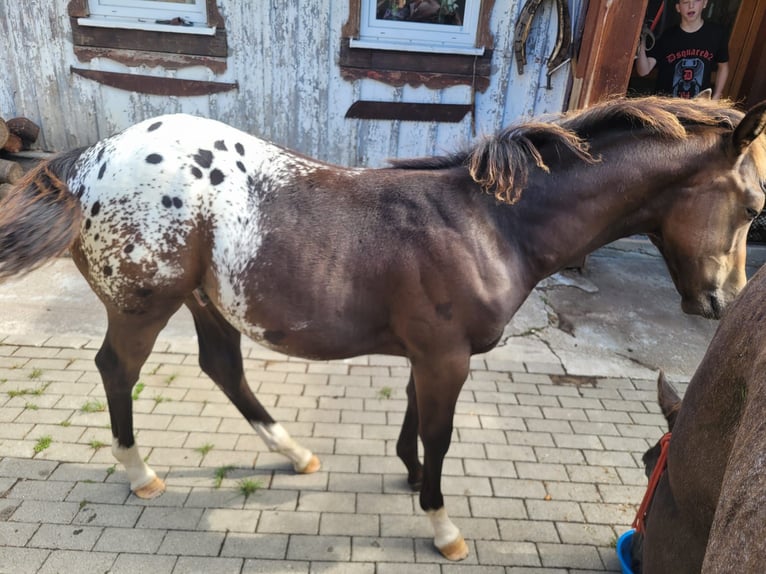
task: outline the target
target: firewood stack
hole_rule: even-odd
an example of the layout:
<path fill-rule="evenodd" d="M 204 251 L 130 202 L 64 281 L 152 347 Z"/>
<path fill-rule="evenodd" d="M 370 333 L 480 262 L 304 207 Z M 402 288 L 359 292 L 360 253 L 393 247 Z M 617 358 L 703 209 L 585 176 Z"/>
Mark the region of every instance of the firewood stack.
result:
<path fill-rule="evenodd" d="M 39 126 L 26 118 L 20 117 L 5 121 L 0 117 L 0 200 L 23 175 L 23 170 L 20 164 L 13 160 L 13 155 L 30 148 L 37 140 L 39 133 Z"/>

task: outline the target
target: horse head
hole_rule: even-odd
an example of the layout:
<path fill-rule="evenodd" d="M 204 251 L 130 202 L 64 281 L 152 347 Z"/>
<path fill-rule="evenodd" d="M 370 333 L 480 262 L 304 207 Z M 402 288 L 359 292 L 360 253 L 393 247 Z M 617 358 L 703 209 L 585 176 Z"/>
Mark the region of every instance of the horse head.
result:
<path fill-rule="evenodd" d="M 682 298 L 683 312 L 719 319 L 726 306 L 745 285 L 746 242 L 749 226 L 764 207 L 766 184 L 766 141 L 760 136 L 766 126 L 766 101 L 750 110 L 733 130 L 728 132 L 710 148 L 715 153 L 696 159 L 678 181 L 672 202 L 658 230 L 647 234 L 663 255 L 675 285 Z M 685 168 L 679 165 L 679 173 Z"/>

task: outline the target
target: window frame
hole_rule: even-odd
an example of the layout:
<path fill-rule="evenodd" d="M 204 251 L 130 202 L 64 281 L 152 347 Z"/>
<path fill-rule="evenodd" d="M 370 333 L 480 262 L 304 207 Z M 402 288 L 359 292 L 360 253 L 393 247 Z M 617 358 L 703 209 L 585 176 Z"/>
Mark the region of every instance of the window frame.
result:
<path fill-rule="evenodd" d="M 218 8 L 216 0 L 202 0 L 206 8 L 206 26 L 212 30 L 212 35 L 202 34 L 178 33 L 178 29 L 187 29 L 192 27 L 151 24 L 148 29 L 101 27 L 91 25 L 96 18 L 91 18 L 88 0 L 69 0 L 67 10 L 71 24 L 73 52 L 80 63 L 91 63 L 100 59 L 112 60 L 129 67 L 161 67 L 171 70 L 200 66 L 208 67 L 215 75 L 223 74 L 228 66 L 228 43 L 225 22 Z M 113 73 L 107 79 L 106 72 L 95 69 L 80 69 L 73 66 L 72 73 L 87 77 L 92 80 L 113 85 L 126 82 L 131 91 L 149 93 L 150 88 L 155 93 L 163 87 L 148 87 L 150 83 L 161 79 L 172 92 L 168 91 L 167 95 L 187 95 L 219 92 L 221 88 L 236 89 L 236 83 L 202 82 L 171 77 L 161 78 L 130 73 Z"/>
<path fill-rule="evenodd" d="M 208 13 L 206 0 L 193 0 L 194 4 L 168 2 L 155 0 L 86 0 L 88 16 L 78 19 L 78 25 L 89 27 L 142 30 L 184 34 L 215 35 L 215 28 L 208 25 Z M 164 20 L 172 20 L 179 17 L 193 25 L 189 26 L 158 22 Z"/>
<path fill-rule="evenodd" d="M 472 55 L 482 55 L 484 46 L 477 46 L 477 41 L 482 0 L 464 0 L 467 4 L 463 16 L 463 24 L 459 26 L 415 21 L 402 21 L 378 19 L 376 14 L 377 0 L 360 0 L 358 38 L 352 38 L 350 44 L 352 48 L 363 48 L 433 53 L 442 53 Z"/>
<path fill-rule="evenodd" d="M 349 0 L 348 19 L 342 28 L 339 61 L 341 75 L 347 82 L 367 78 L 395 86 L 411 85 L 415 87 L 424 85 L 435 90 L 457 85 L 470 85 L 475 91 L 483 92 L 489 87 L 491 75 L 491 63 L 494 39 L 490 31 L 490 19 L 496 0 L 480 0 L 475 46 L 483 49 L 481 54 L 432 53 L 428 57 L 412 58 L 413 52 L 405 52 L 391 47 L 387 49 L 363 47 L 359 45 L 361 20 L 361 0 Z"/>

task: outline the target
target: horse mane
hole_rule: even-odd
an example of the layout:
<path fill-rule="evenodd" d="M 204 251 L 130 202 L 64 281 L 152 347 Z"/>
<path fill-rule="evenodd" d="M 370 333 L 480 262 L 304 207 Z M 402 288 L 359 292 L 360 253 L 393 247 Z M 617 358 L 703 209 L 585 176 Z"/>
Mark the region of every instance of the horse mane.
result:
<path fill-rule="evenodd" d="M 593 163 L 600 161 L 589 153 L 589 141 L 604 131 L 618 129 L 635 130 L 648 130 L 657 137 L 675 140 L 683 140 L 691 135 L 687 127 L 696 126 L 721 127 L 732 130 L 744 116 L 729 100 L 687 99 L 650 96 L 638 98 L 619 97 L 607 100 L 585 109 L 560 114 L 547 121 L 530 121 L 508 126 L 494 135 L 481 139 L 473 148 L 442 157 L 391 160 L 392 167 L 400 169 L 445 169 L 460 166 L 467 167 L 472 178 L 486 191 L 493 194 L 498 201 L 512 205 L 518 201 L 527 182 L 531 163 L 546 172 L 551 172 L 539 149 L 546 144 L 566 149 L 584 162 Z"/>

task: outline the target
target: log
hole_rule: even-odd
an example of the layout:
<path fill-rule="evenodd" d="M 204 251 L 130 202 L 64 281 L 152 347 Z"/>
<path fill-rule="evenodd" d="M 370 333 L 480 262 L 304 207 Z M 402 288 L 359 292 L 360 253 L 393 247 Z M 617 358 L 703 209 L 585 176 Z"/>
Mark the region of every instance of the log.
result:
<path fill-rule="evenodd" d="M 12 184 L 20 180 L 23 175 L 23 171 L 21 167 L 18 163 L 11 161 L 0 159 L 0 183 L 8 183 Z"/>
<path fill-rule="evenodd" d="M 17 153 L 21 151 L 25 147 L 21 137 L 13 133 L 10 133 L 5 144 L 2 147 L 3 150 L 9 153 Z"/>
<path fill-rule="evenodd" d="M 0 183 L 0 201 L 8 194 L 13 187 L 13 185 L 6 183 Z"/>
<path fill-rule="evenodd" d="M 35 123 L 28 119 L 23 117 L 17 117 L 7 121 L 7 127 L 11 134 L 14 134 L 21 138 L 25 145 L 25 147 L 29 147 L 29 145 L 36 142 L 39 135 L 40 128 Z"/>
<path fill-rule="evenodd" d="M 4 146 L 7 140 L 10 133 L 6 123 L 1 117 L 0 120 L 0 149 Z"/>

